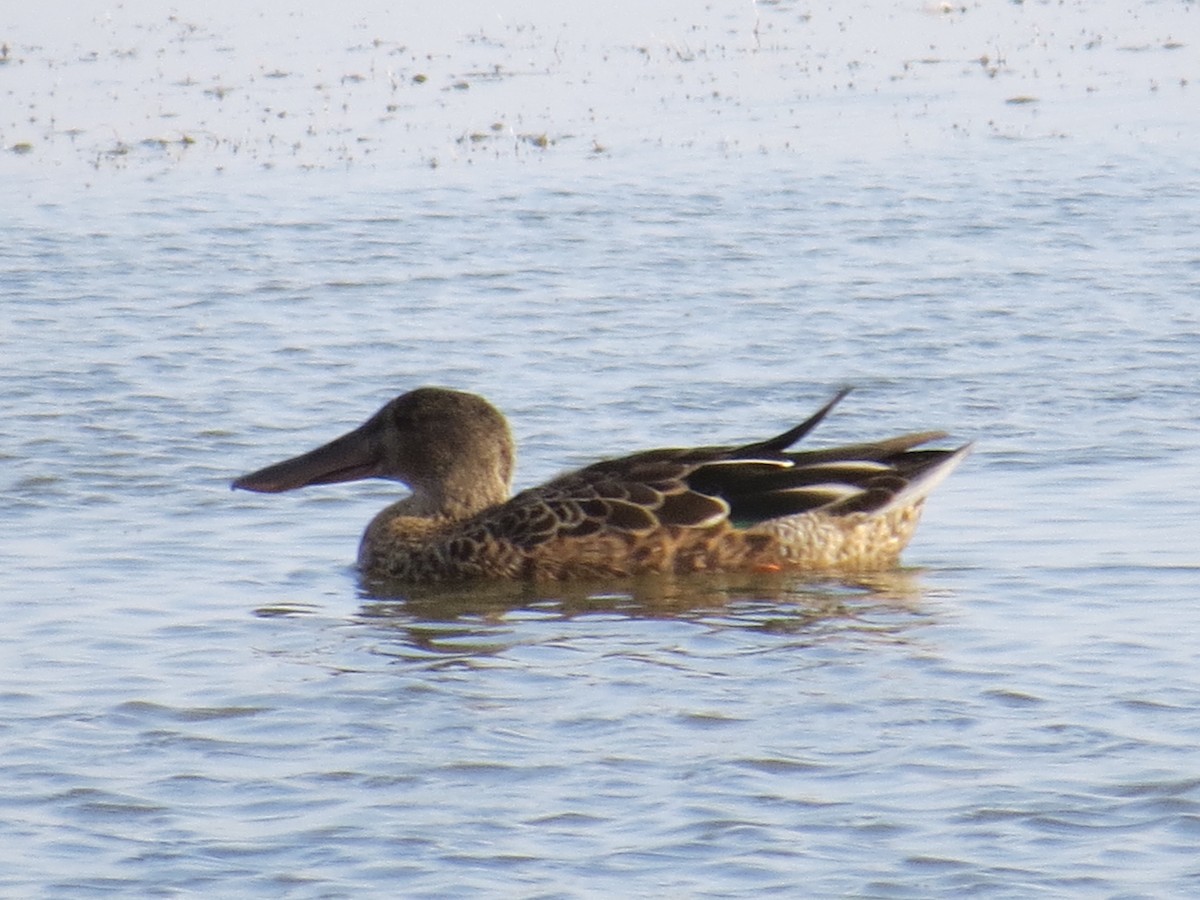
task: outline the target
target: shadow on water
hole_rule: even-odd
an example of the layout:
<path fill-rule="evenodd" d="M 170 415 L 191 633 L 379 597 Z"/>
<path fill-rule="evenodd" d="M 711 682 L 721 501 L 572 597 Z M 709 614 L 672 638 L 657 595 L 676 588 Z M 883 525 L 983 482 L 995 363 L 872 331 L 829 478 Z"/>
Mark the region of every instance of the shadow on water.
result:
<path fill-rule="evenodd" d="M 839 579 L 804 579 L 779 575 L 736 575 L 646 578 L 598 583 L 541 584 L 517 583 L 427 586 L 363 584 L 357 622 L 387 631 L 390 637 L 423 654 L 484 656 L 499 653 L 515 643 L 524 622 L 579 620 L 588 617 L 684 621 L 720 629 L 736 629 L 818 639 L 840 631 L 881 636 L 905 631 L 927 618 L 922 608 L 925 594 L 920 570 L 908 569 Z"/>

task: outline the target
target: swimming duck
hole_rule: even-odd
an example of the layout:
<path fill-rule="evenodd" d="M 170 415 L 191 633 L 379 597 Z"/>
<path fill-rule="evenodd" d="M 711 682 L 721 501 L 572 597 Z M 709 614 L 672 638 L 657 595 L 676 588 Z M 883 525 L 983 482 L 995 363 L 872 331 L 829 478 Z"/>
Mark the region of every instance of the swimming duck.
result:
<path fill-rule="evenodd" d="M 701 572 L 860 572 L 893 567 L 916 528 L 926 496 L 967 456 L 970 444 L 951 450 L 913 449 L 946 435 L 930 430 L 867 443 L 804 451 L 788 449 L 816 426 L 849 391 L 844 389 L 804 422 L 775 437 L 746 445 L 652 450 L 598 462 L 509 497 L 516 449 L 504 415 L 479 395 L 437 387 L 423 387 L 398 396 L 358 428 L 314 450 L 236 479 L 232 488 L 271 493 L 308 486 L 376 477 L 404 482 L 412 493 L 376 514 L 361 539 L 357 562 L 364 577 L 418 583 L 478 578 L 551 580 Z"/>

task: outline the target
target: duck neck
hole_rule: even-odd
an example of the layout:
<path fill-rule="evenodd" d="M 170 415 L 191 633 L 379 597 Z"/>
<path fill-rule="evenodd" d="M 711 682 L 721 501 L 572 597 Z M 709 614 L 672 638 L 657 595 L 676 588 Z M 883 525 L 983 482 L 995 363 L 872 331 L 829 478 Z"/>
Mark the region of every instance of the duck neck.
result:
<path fill-rule="evenodd" d="M 477 474 L 469 478 L 456 479 L 452 478 L 446 480 L 433 489 L 414 489 L 413 494 L 388 508 L 394 516 L 460 521 L 508 500 L 508 484 L 498 477 L 481 479 Z"/>
<path fill-rule="evenodd" d="M 406 502 L 404 515 L 460 521 L 506 501 L 509 496 L 515 454 L 510 439 L 474 453 L 457 455 L 446 454 L 441 457 L 440 464 L 434 468 L 436 476 L 423 479 L 421 483 L 408 482 L 414 493 Z"/>

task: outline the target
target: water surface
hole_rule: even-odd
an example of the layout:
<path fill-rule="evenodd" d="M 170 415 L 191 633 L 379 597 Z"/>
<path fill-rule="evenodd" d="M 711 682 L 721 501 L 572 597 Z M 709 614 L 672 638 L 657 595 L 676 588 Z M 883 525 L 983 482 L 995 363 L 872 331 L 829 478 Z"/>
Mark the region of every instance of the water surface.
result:
<path fill-rule="evenodd" d="M 350 108 L 376 155 L 322 150 L 337 130 L 321 123 L 290 163 L 246 105 L 225 110 L 255 154 L 196 143 L 177 157 L 147 147 L 97 158 L 100 130 L 56 134 L 4 157 L 3 288 L 3 603 L 0 887 L 15 896 L 111 894 L 672 896 L 1193 895 L 1198 882 L 1200 691 L 1197 517 L 1200 176 L 1181 48 L 1190 6 L 1160 2 L 1126 14 L 1030 4 L 945 13 L 914 7 L 880 18 L 779 4 L 588 31 L 585 19 L 481 18 L 478 33 L 439 44 L 446 78 L 524 48 L 543 61 L 536 73 L 415 100 L 409 140 Z M 741 578 L 371 595 L 350 566 L 362 525 L 400 489 L 373 482 L 270 497 L 229 492 L 231 477 L 328 440 L 419 383 L 481 391 L 512 417 L 521 487 L 599 457 L 653 446 L 754 440 L 803 419 L 843 383 L 858 387 L 813 438 L 827 443 L 937 427 L 978 450 L 934 496 L 900 573 L 848 582 Z M 51 38 L 17 28 L 0 82 L 56 59 L 61 73 L 108 65 L 119 80 L 155 56 L 114 54 L 167 27 L 159 17 Z M 459 104 L 500 101 L 528 118 L 591 92 L 601 127 L 550 144 L 466 140 Z M 364 10 L 343 24 L 366 33 L 357 45 L 298 16 L 293 30 L 341 51 L 316 61 L 308 44 L 279 52 L 290 70 L 372 71 L 347 92 L 385 83 L 363 61 L 394 21 Z M 166 43 L 162 60 L 186 46 L 199 84 L 268 39 L 210 20 L 207 41 Z M 123 103 L 155 84 L 184 111 L 193 86 L 132 79 Z M 978 46 L 1001 49 L 1008 68 L 988 76 Z M 839 61 L 861 60 L 851 101 Z"/>

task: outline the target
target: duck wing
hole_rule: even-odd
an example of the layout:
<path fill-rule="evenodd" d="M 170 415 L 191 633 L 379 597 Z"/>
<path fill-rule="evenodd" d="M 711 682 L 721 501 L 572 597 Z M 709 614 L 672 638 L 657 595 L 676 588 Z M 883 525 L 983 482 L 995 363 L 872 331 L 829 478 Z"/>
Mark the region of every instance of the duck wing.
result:
<path fill-rule="evenodd" d="M 846 388 L 806 421 L 771 439 L 739 446 L 653 450 L 597 463 L 523 492 L 484 514 L 490 537 L 526 549 L 556 538 L 581 539 L 603 534 L 648 535 L 662 529 L 706 529 L 726 523 L 744 530 L 772 519 L 816 512 L 832 516 L 883 512 L 900 504 L 920 502 L 969 450 L 916 450 L 920 445 L 945 436 L 942 432 L 919 432 L 881 441 L 810 451 L 786 450 L 814 428 L 848 392 Z"/>
<path fill-rule="evenodd" d="M 812 451 L 781 453 L 777 458 L 737 457 L 701 465 L 686 478 L 689 489 L 702 495 L 719 498 L 730 506 L 730 519 L 738 528 L 748 528 L 767 520 L 809 513 L 818 513 L 836 517 L 854 513 L 881 514 L 902 505 L 915 504 L 929 494 L 969 452 L 970 445 L 953 450 L 919 450 L 913 448 L 946 436 L 941 432 L 919 432 L 881 441 Z"/>
<path fill-rule="evenodd" d="M 542 486 L 523 491 L 504 504 L 483 514 L 487 521 L 487 529 L 493 537 L 527 549 L 554 538 L 586 538 L 603 533 L 643 536 L 664 528 L 701 528 L 717 525 L 729 518 L 729 506 L 723 499 L 691 489 L 686 479 L 710 458 L 729 450 L 721 448 L 694 450 L 656 450 L 595 464 L 562 476 Z"/>

